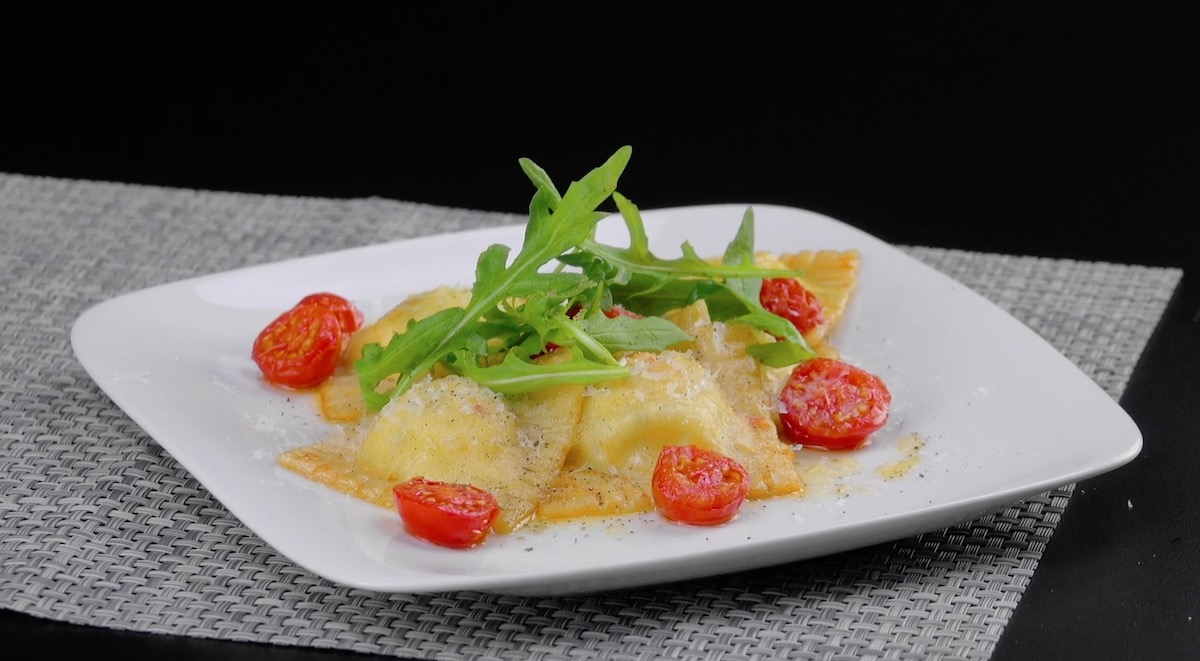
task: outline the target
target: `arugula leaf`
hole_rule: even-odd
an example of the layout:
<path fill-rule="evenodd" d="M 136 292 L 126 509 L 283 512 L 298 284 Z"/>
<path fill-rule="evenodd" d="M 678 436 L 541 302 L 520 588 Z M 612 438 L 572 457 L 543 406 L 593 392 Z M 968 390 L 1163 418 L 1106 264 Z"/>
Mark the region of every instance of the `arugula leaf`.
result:
<path fill-rule="evenodd" d="M 661 352 L 674 345 L 691 340 L 691 336 L 671 322 L 660 317 L 649 317 L 637 318 L 621 315 L 611 318 L 600 313 L 583 319 L 580 325 L 584 331 L 611 352 L 630 351 L 644 351 Z"/>
<path fill-rule="evenodd" d="M 520 348 L 512 348 L 498 365 L 479 366 L 468 353 L 457 354 L 450 368 L 497 392 L 505 394 L 521 394 L 561 384 L 588 384 L 603 380 L 629 377 L 629 369 L 623 366 L 598 363 L 587 359 L 578 349 L 572 348 L 572 360 L 554 364 L 543 364 L 531 362 Z"/>
<path fill-rule="evenodd" d="M 425 360 L 425 347 L 436 345 L 450 351 L 469 348 L 471 341 L 464 335 L 452 336 L 453 330 L 461 325 L 463 308 L 449 308 L 435 313 L 419 321 L 409 323 L 405 333 L 401 335 L 395 335 L 384 349 L 374 343 L 364 346 L 362 356 L 355 364 L 359 382 L 367 404 L 373 409 L 377 409 L 388 401 L 388 395 L 375 392 L 380 383 L 392 375 L 400 374 L 395 388 L 402 391 L 407 389 L 433 366 L 434 362 Z M 406 369 L 396 369 L 397 364 Z"/>
<path fill-rule="evenodd" d="M 508 297 L 517 298 L 523 298 L 538 294 L 564 300 L 575 298 L 581 295 L 585 292 L 599 285 L 583 273 L 561 272 L 554 272 L 550 273 L 538 272 L 521 277 L 509 285 Z"/>

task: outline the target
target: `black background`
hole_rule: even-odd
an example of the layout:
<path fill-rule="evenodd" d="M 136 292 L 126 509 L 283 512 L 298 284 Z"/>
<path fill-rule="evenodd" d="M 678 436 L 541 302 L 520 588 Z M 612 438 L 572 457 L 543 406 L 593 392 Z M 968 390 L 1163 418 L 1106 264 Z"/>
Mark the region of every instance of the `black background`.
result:
<path fill-rule="evenodd" d="M 1200 12 L 1194 9 L 1098 8 L 1084 4 L 805 6 L 769 11 L 745 3 L 719 10 L 611 5 L 437 9 L 353 3 L 313 11 L 113 9 L 47 12 L 6 22 L 0 95 L 4 130 L 0 172 L 220 190 L 325 197 L 382 197 L 459 207 L 524 213 L 533 190 L 516 162 L 527 156 L 546 169 L 561 188 L 627 143 L 634 152 L 619 189 L 643 209 L 720 202 L 777 203 L 823 212 L 893 243 L 1183 268 L 1185 276 L 1122 401 L 1144 432 L 1146 447 L 1133 464 L 1080 485 L 993 659 L 1179 659 L 1200 657 L 1200 547 L 1195 484 L 1200 462 L 1200 293 L 1194 280 L 1200 265 L 1200 102 Z M 119 655 L 187 658 L 362 659 L 362 655 L 136 634 L 69 626 L 0 610 L 0 639 L 54 656 L 103 649 Z"/>

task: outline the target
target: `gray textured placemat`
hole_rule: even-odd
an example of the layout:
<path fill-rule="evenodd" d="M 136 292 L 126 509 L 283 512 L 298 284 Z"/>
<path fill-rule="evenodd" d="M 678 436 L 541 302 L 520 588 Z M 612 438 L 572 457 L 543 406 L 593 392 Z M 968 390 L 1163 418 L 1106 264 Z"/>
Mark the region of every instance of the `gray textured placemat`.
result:
<path fill-rule="evenodd" d="M 443 231 L 521 222 L 521 217 L 376 199 L 338 200 L 235 194 L 0 175 L 0 478 L 0 607 L 71 623 L 199 637 L 339 649 L 405 657 L 588 659 L 702 658 L 718 654 L 730 659 L 987 659 L 1014 610 L 1074 489 L 1069 484 L 968 524 L 834 556 L 693 582 L 585 596 L 543 598 L 467 593 L 420 595 L 374 593 L 335 585 L 291 564 L 235 519 L 101 392 L 78 364 L 69 345 L 69 328 L 83 310 L 115 295 L 170 281 L 275 260 Z M 1117 399 L 1182 274 L 1174 269 L 1054 260 L 910 247 L 906 250 L 998 303 L 1050 341 Z"/>

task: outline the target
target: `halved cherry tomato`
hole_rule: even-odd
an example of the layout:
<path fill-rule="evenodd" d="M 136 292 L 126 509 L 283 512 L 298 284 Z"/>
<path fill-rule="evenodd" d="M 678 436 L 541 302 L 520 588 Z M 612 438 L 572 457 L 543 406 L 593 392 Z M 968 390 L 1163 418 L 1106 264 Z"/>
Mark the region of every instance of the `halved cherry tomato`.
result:
<path fill-rule="evenodd" d="M 660 514 L 671 521 L 701 526 L 725 523 L 735 516 L 750 490 L 748 472 L 735 459 L 692 445 L 680 446 L 668 445 L 662 448 L 652 475 L 652 496 Z"/>
<path fill-rule="evenodd" d="M 397 510 L 408 532 L 414 536 L 437 545 L 454 548 L 465 548 L 477 545 L 485 540 L 500 510 L 494 497 L 488 492 L 472 485 L 428 480 L 422 477 L 416 477 L 393 486 L 393 499 Z"/>
<path fill-rule="evenodd" d="M 788 320 L 803 334 L 819 326 L 825 322 L 823 306 L 819 299 L 794 278 L 764 278 L 760 292 L 760 302 L 765 309 Z"/>
<path fill-rule="evenodd" d="M 279 316 L 264 328 L 256 338 L 252 348 L 252 357 L 268 382 L 290 388 L 301 389 L 315 386 L 334 373 L 343 347 L 344 334 L 337 316 L 323 305 L 297 305 Z"/>
<path fill-rule="evenodd" d="M 326 306 L 337 316 L 343 332 L 348 335 L 359 329 L 363 325 L 364 317 L 362 312 L 347 299 L 337 294 L 326 292 L 321 292 L 308 295 L 301 299 L 298 305 L 316 304 Z"/>
<path fill-rule="evenodd" d="M 836 359 L 817 357 L 802 362 L 794 368 L 780 395 L 780 418 L 784 437 L 792 443 L 832 450 L 849 450 L 863 445 L 868 437 L 886 424 L 890 412 L 891 394 L 883 380 L 865 370 Z"/>

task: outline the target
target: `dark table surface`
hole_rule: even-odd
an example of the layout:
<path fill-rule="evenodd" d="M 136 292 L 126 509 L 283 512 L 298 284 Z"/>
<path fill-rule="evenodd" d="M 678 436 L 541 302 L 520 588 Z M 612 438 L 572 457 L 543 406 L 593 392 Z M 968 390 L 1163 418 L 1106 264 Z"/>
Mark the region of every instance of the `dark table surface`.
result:
<path fill-rule="evenodd" d="M 1034 5 L 963 9 L 803 9 L 747 15 L 748 8 L 704 14 L 610 8 L 604 15 L 573 17 L 564 10 L 415 10 L 401 7 L 285 17 L 267 12 L 196 16 L 155 10 L 131 18 L 108 9 L 12 22 L 3 50 L 5 137 L 0 146 L 0 172 L 232 191 L 326 197 L 383 197 L 457 207 L 523 213 L 529 199 L 517 158 L 529 156 L 550 172 L 581 172 L 626 143 L 637 155 L 621 181 L 642 208 L 723 202 L 774 203 L 806 208 L 840 219 L 892 243 L 1182 268 L 1185 276 L 1120 400 L 1144 433 L 1145 449 L 1131 464 L 1080 484 L 992 659 L 1195 659 L 1200 650 L 1200 396 L 1200 108 L 1195 91 L 1200 62 L 1200 14 L 1194 8 L 1169 11 L 1048 8 Z M 0 637 L 6 648 L 52 659 L 102 650 L 114 658 L 365 659 L 366 655 L 131 633 L 61 624 L 0 609 Z M 1108 513 L 1129 501 L 1146 504 L 1118 523 Z"/>

